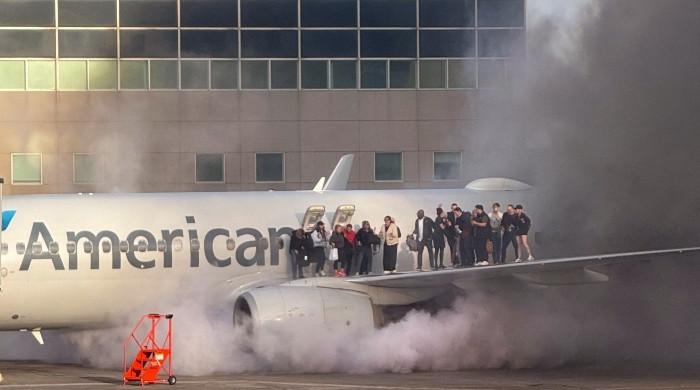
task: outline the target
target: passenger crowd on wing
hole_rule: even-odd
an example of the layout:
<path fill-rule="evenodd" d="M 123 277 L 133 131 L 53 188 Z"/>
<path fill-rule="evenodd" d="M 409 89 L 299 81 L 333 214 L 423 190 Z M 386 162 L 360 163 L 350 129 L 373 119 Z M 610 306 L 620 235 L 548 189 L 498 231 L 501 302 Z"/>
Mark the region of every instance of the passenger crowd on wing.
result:
<path fill-rule="evenodd" d="M 426 216 L 424 210 L 418 210 L 412 233 L 405 238 L 409 250 L 416 253 L 416 271 L 423 271 L 423 256 L 426 252 L 431 270 L 505 264 L 508 247 L 512 245 L 515 255 L 515 263 L 534 260 L 527 237 L 532 222 L 525 213 L 522 205 L 508 205 L 504 214 L 499 203 L 493 203 L 490 212 L 485 211 L 483 205 L 477 205 L 470 211 L 464 210 L 454 202 L 448 212 L 438 205 L 434 219 Z M 293 233 L 290 242 L 290 250 L 292 258 L 292 275 L 294 279 L 303 278 L 305 267 L 313 268 L 313 276 L 327 276 L 326 265 L 330 263 L 335 276 L 340 277 L 356 275 L 366 275 L 372 272 L 374 257 L 378 255 L 381 247 L 384 274 L 396 273 L 398 248 L 403 234 L 392 216 L 385 216 L 381 227 L 372 228 L 369 221 L 363 221 L 360 229 L 355 231 L 352 224 L 337 225 L 329 232 L 322 221 L 317 222 L 313 231 L 309 232 L 299 229 Z M 449 248 L 449 266 L 445 265 L 445 247 Z"/>

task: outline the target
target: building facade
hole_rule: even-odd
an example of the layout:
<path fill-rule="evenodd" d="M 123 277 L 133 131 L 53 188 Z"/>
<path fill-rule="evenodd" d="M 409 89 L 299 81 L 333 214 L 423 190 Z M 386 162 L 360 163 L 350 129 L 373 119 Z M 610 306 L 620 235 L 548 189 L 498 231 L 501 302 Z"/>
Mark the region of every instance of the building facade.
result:
<path fill-rule="evenodd" d="M 525 0 L 0 0 L 0 176 L 5 177 L 5 194 L 125 191 L 205 191 L 271 189 L 310 189 L 319 177 L 328 174 L 341 154 L 356 153 L 351 188 L 460 187 L 471 177 L 462 157 L 478 118 L 477 109 L 481 96 L 508 84 L 509 69 L 525 56 Z"/>

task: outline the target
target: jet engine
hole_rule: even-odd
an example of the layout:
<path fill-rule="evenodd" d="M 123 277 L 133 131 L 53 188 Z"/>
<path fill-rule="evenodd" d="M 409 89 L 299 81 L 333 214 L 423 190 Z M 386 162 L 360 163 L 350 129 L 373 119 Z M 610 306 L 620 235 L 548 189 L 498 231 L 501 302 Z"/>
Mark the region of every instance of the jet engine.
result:
<path fill-rule="evenodd" d="M 290 286 L 268 286 L 256 288 L 243 293 L 236 298 L 233 313 L 234 324 L 239 325 L 249 319 L 253 329 L 261 327 L 267 323 L 300 320 L 306 323 L 323 324 L 332 328 L 343 327 L 367 329 L 380 326 L 382 322 L 381 311 L 374 306 L 369 296 L 360 292 L 311 286 Z"/>

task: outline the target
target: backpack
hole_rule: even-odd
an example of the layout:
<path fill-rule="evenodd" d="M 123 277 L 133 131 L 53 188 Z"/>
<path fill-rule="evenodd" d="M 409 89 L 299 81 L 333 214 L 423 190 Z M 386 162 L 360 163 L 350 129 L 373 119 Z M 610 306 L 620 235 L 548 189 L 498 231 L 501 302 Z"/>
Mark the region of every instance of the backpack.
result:
<path fill-rule="evenodd" d="M 396 225 L 398 234 L 398 238 L 401 238 L 402 236 L 402 234 L 400 228 L 399 229 L 398 225 Z"/>

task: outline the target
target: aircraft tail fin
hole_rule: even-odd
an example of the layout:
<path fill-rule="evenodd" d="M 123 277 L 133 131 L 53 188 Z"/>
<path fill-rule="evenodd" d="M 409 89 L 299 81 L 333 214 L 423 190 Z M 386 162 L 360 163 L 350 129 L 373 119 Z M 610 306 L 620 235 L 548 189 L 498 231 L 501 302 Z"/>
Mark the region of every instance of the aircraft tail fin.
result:
<path fill-rule="evenodd" d="M 327 180 L 323 190 L 346 190 L 350 175 L 354 159 L 354 154 L 348 154 L 342 156 L 339 160 L 335 168 Z"/>
<path fill-rule="evenodd" d="M 322 176 L 314 187 L 312 191 L 317 192 L 321 192 L 323 191 L 326 179 L 325 176 L 323 178 Z"/>

